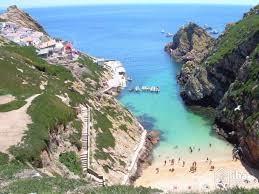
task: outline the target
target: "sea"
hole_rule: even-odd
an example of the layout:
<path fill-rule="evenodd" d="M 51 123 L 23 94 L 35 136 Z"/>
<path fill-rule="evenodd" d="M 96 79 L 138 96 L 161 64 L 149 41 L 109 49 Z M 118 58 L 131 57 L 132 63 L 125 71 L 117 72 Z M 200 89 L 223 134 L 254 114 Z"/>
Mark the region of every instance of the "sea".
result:
<path fill-rule="evenodd" d="M 195 22 L 203 26 L 206 24 L 219 32 L 223 32 L 226 24 L 237 21 L 242 18 L 243 14 L 249 10 L 250 6 L 183 4 L 144 4 L 142 5 L 97 5 L 65 7 L 33 8 L 25 10 L 30 14 L 41 24 L 51 36 L 62 39 L 72 41 L 75 47 L 91 55 L 111 59 L 120 60 L 124 65 L 128 75 L 134 80 L 128 83 L 128 87 L 124 89 L 118 98 L 120 102 L 132 112 L 148 130 L 159 130 L 161 134 L 161 140 L 154 150 L 154 162 L 160 162 L 169 157 L 182 157 L 186 160 L 195 158 L 198 160 L 203 160 L 207 157 L 223 160 L 232 148 L 227 142 L 216 135 L 212 128 L 213 123 L 208 114 L 199 114 L 199 110 L 194 112 L 184 104 L 179 94 L 180 90 L 176 77 L 182 65 L 177 63 L 164 51 L 165 45 L 173 39 L 165 36 L 161 31 L 176 33 L 178 29 L 189 22 Z M 131 93 L 127 90 L 139 85 L 150 86 L 156 86 L 160 87 L 161 92 L 157 94 L 145 93 Z M 194 153 L 190 157 L 189 150 L 190 145 L 194 149 Z"/>

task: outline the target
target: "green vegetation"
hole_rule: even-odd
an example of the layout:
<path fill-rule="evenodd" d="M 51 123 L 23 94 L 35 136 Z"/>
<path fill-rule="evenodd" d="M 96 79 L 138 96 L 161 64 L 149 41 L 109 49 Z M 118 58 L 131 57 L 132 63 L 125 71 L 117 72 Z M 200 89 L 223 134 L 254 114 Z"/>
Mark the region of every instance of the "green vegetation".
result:
<path fill-rule="evenodd" d="M 30 47 L 24 46 L 23 47 L 13 44 L 5 47 L 4 49 L 16 55 L 17 58 L 21 58 L 22 59 L 28 64 L 32 65 L 38 69 L 39 70 L 46 73 L 47 75 L 58 76 L 59 78 L 63 78 L 65 80 L 74 80 L 74 79 L 70 71 L 66 69 L 56 65 L 51 65 L 46 62 L 46 61 L 39 57 L 37 55 L 36 51 L 34 47 Z"/>
<path fill-rule="evenodd" d="M 9 103 L 0 105 L 0 112 L 8 112 L 14 110 L 16 110 L 20 108 L 26 104 L 26 101 L 22 100 L 15 100 Z"/>
<path fill-rule="evenodd" d="M 104 150 L 99 151 L 101 150 L 95 150 L 95 154 L 94 157 L 99 160 L 108 160 L 108 159 L 113 162 L 115 162 L 115 161 L 108 153 L 104 152 L 102 151 Z"/>
<path fill-rule="evenodd" d="M 80 63 L 86 66 L 89 71 L 86 76 L 87 77 L 89 77 L 97 82 L 99 82 L 100 74 L 102 73 L 103 69 L 103 68 L 92 61 L 89 57 L 85 56 L 79 59 L 79 63 Z"/>
<path fill-rule="evenodd" d="M 229 29 L 223 36 L 219 41 L 217 45 L 217 49 L 212 56 L 209 57 L 208 61 L 208 65 L 212 65 L 220 61 L 225 56 L 229 54 L 239 45 L 243 42 L 248 39 L 255 34 L 259 32 L 259 15 L 258 15 L 253 14 L 246 17 L 237 23 L 229 27 Z"/>
<path fill-rule="evenodd" d="M 51 130 L 55 130 L 56 126 L 60 125 L 64 125 L 70 121 L 71 121 L 76 117 L 75 113 L 72 108 L 66 106 L 60 99 L 55 96 L 48 94 L 42 94 L 34 100 L 34 102 L 28 110 L 28 112 L 32 119 L 33 123 L 29 125 L 29 129 L 26 133 L 24 139 L 24 144 L 17 146 L 11 148 L 11 152 L 18 160 L 23 161 L 28 161 L 33 163 L 36 165 L 40 165 L 40 155 L 41 151 L 47 148 L 49 140 L 49 134 Z"/>
<path fill-rule="evenodd" d="M 107 165 L 104 165 L 103 168 L 106 173 L 109 173 L 109 168 L 111 168 Z"/>
<path fill-rule="evenodd" d="M 61 66 L 53 65 L 49 64 L 45 61 L 37 56 L 36 50 L 32 47 L 22 47 L 12 43 L 0 47 L 0 94 L 10 94 L 16 97 L 17 100 L 0 106 L 0 111 L 9 111 L 19 108 L 25 104 L 24 99 L 36 94 L 42 94 L 33 101 L 31 106 L 28 110 L 28 114 L 31 116 L 33 123 L 28 126 L 29 129 L 26 133 L 21 144 L 13 147 L 10 150 L 15 157 L 17 159 L 24 162 L 28 161 L 37 166 L 41 166 L 41 162 L 40 155 L 41 151 L 47 148 L 49 141 L 49 134 L 55 130 L 60 125 L 65 125 L 69 122 L 75 120 L 76 114 L 74 110 L 63 103 L 56 95 L 62 95 L 67 93 L 71 101 L 70 102 L 71 106 L 75 106 L 78 104 L 86 101 L 88 97 L 87 95 L 82 95 L 72 89 L 71 89 L 73 82 L 75 79 L 70 71 Z M 81 131 L 79 128 L 79 123 L 73 123 L 77 131 L 70 136 L 71 143 L 81 149 L 81 144 L 80 139 L 81 135 Z M 49 81 L 44 91 L 40 90 L 41 82 Z"/>
<path fill-rule="evenodd" d="M 259 75 L 259 45 L 258 45 L 254 52 L 251 54 L 250 58 L 251 62 L 248 67 L 247 74 L 248 72 L 247 79 L 243 82 L 235 81 L 230 92 L 230 96 L 237 98 L 241 96 L 244 96 L 249 99 L 252 100 L 252 99 L 259 100 L 259 79 L 258 81 Z M 255 112 L 247 118 L 245 120 L 245 124 L 249 130 L 250 129 L 254 123 L 259 117 L 259 113 Z M 256 133 L 258 137 L 259 135 L 259 131 L 257 131 Z"/>
<path fill-rule="evenodd" d="M 72 124 L 72 127 L 77 131 L 74 131 L 71 135 L 70 133 L 69 139 L 70 143 L 75 146 L 76 146 L 78 150 L 81 150 L 82 146 L 81 140 L 82 130 L 82 122 L 78 120 L 74 120 Z"/>
<path fill-rule="evenodd" d="M 9 161 L 9 155 L 4 153 L 0 152 L 0 165 L 3 165 L 8 163 Z"/>
<path fill-rule="evenodd" d="M 96 139 L 97 148 L 101 150 L 103 149 L 101 148 L 107 148 L 112 147 L 112 149 L 115 145 L 115 140 L 110 130 L 112 127 L 112 122 L 106 117 L 108 116 L 98 111 L 94 111 L 94 115 L 93 115 L 96 122 L 94 125 L 94 128 L 97 129 L 101 129 L 101 132 L 98 133 Z"/>
<path fill-rule="evenodd" d="M 81 175 L 82 171 L 80 159 L 79 158 L 75 152 L 71 151 L 72 152 L 68 152 L 62 153 L 59 157 L 59 161 L 65 165 L 70 171 L 77 175 Z"/>
<path fill-rule="evenodd" d="M 236 81 L 233 86 L 233 95 L 239 96 L 242 93 L 246 95 L 254 98 L 258 100 L 259 100 L 259 84 L 258 80 L 259 76 L 259 44 L 253 53 L 252 53 L 250 57 L 251 59 L 251 64 L 249 64 L 248 71 L 248 79 L 243 83 Z"/>
<path fill-rule="evenodd" d="M 120 165 L 126 167 L 126 163 L 120 159 L 119 160 Z"/>
<path fill-rule="evenodd" d="M 8 163 L 4 163 L 0 164 L 0 177 L 3 179 L 8 180 L 14 178 L 14 175 L 20 172 L 24 169 L 25 169 L 26 166 L 22 163 L 18 161 L 14 160 Z"/>
<path fill-rule="evenodd" d="M 115 108 L 110 106 L 106 106 L 102 108 L 102 109 L 104 113 L 109 115 L 113 118 L 115 118 L 121 115 L 122 113 L 115 111 Z"/>
<path fill-rule="evenodd" d="M 236 187 L 238 188 L 234 188 L 226 190 L 220 190 L 209 192 L 209 194 L 257 194 L 259 191 L 258 189 L 250 189 L 240 188 Z"/>
<path fill-rule="evenodd" d="M 37 179 L 21 179 L 13 182 L 9 185 L 3 189 L 1 189 L 1 193 L 4 194 L 11 194 L 9 193 L 16 194 L 26 194 L 30 193 L 45 194 L 62 194 L 67 193 L 70 191 L 74 191 L 79 189 L 79 187 L 84 187 L 84 190 L 87 191 L 89 186 L 90 186 L 89 183 L 83 180 L 73 179 L 69 179 L 58 177 L 53 178 L 51 177 L 43 177 L 45 178 Z M 74 192 L 72 193 L 76 193 L 78 192 Z"/>
<path fill-rule="evenodd" d="M 88 194 L 158 194 L 162 191 L 155 189 L 141 187 L 127 186 L 112 186 L 110 187 L 95 188 L 90 190 L 89 190 Z"/>
<path fill-rule="evenodd" d="M 121 124 L 119 128 L 124 131 L 126 132 L 128 130 L 127 125 L 123 124 L 122 126 Z"/>

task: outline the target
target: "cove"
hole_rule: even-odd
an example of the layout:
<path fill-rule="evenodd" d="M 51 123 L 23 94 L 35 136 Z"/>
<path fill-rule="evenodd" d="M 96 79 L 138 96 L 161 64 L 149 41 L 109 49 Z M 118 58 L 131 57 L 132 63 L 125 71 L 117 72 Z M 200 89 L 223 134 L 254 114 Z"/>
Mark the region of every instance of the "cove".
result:
<path fill-rule="evenodd" d="M 212 157 L 219 160 L 224 158 L 231 148 L 231 146 L 216 136 L 211 129 L 212 124 L 209 120 L 190 111 L 187 108 L 183 103 L 179 95 L 179 87 L 176 80 L 176 76 L 181 66 L 174 62 L 164 51 L 164 45 L 171 40 L 167 38 L 159 32 L 163 29 L 169 32 L 174 33 L 185 23 L 192 21 L 202 25 L 207 24 L 222 32 L 227 23 L 236 21 L 241 18 L 243 13 L 247 11 L 250 7 L 242 6 L 204 5 L 177 5 L 170 4 L 166 5 L 118 5 L 74 7 L 36 8 L 26 10 L 44 26 L 51 36 L 73 41 L 76 47 L 83 51 L 95 56 L 119 60 L 125 65 L 128 74 L 134 79 L 121 94 L 118 99 L 126 106 L 150 129 L 156 129 L 160 131 L 162 139 L 159 145 L 154 152 L 154 163 L 160 162 L 169 157 L 180 157 L 190 160 L 194 159 L 203 160 L 207 157 Z M 127 89 L 137 85 L 152 85 L 159 86 L 162 91 L 158 94 L 137 94 L 129 93 Z M 189 159 L 188 150 L 189 145 L 202 150 L 198 153 L 194 154 Z M 213 149 L 208 149 L 211 142 Z M 178 145 L 178 149 L 173 148 Z"/>

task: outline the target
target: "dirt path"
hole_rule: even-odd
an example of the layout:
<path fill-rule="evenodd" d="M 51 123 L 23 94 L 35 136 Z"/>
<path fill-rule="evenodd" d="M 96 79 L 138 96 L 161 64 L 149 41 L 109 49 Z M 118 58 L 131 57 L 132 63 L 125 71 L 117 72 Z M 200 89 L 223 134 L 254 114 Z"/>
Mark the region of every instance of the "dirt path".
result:
<path fill-rule="evenodd" d="M 0 105 L 5 104 L 6 104 L 13 101 L 14 99 L 15 101 L 15 97 L 11 95 L 2 95 L 4 96 L 0 96 Z"/>
<path fill-rule="evenodd" d="M 36 94 L 27 99 L 26 102 L 27 102 L 24 106 L 17 110 L 15 110 L 8 112 L 0 113 L 0 152 L 7 152 L 8 148 L 13 145 L 15 145 L 21 141 L 28 124 L 32 123 L 31 118 L 27 113 L 27 110 L 31 104 L 31 103 L 34 99 L 40 95 L 41 94 Z"/>

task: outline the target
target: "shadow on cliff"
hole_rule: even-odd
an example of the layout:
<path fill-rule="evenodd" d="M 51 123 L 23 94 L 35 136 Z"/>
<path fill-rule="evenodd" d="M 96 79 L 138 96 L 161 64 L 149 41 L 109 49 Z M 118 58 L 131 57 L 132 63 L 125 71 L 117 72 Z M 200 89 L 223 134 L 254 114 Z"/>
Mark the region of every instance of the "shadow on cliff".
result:
<path fill-rule="evenodd" d="M 242 159 L 241 162 L 244 167 L 250 175 L 254 176 L 257 180 L 258 183 L 259 181 L 259 169 L 257 169 L 250 167 L 253 165 L 245 163 Z"/>

